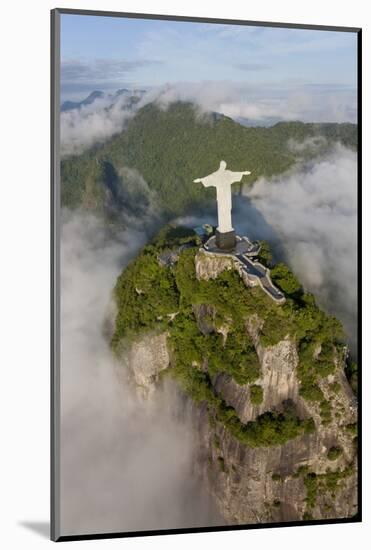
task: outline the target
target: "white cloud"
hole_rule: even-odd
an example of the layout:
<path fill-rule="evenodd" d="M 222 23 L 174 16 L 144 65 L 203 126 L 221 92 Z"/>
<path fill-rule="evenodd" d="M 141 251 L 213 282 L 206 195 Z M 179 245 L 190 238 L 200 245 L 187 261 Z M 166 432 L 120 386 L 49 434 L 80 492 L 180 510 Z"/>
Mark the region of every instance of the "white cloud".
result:
<path fill-rule="evenodd" d="M 237 120 L 246 119 L 249 124 L 270 124 L 279 120 L 300 120 L 306 122 L 356 122 L 355 95 L 352 89 L 320 86 L 311 87 L 298 83 L 289 83 L 278 85 L 255 86 L 244 83 L 233 83 L 226 81 L 184 82 L 156 87 L 148 90 L 137 104 L 129 109 L 127 96 L 114 97 L 108 93 L 88 106 L 61 113 L 61 155 L 76 154 L 96 144 L 101 143 L 124 129 L 126 121 L 133 117 L 138 109 L 150 102 L 155 102 L 164 109 L 171 103 L 175 101 L 193 102 L 201 112 L 218 112 Z"/>
<path fill-rule="evenodd" d="M 356 102 L 354 90 L 324 86 L 318 87 L 311 87 L 303 83 L 291 83 L 273 84 L 268 82 L 264 85 L 251 85 L 244 83 L 233 83 L 226 81 L 207 81 L 194 83 L 187 82 L 167 85 L 152 90 L 148 96 L 148 100 L 156 100 L 160 104 L 164 106 L 174 101 L 192 101 L 207 111 L 216 111 L 235 119 L 246 118 L 254 122 L 269 123 L 271 119 L 282 120 L 300 120 L 304 122 L 356 122 Z"/>
<path fill-rule="evenodd" d="M 111 96 L 107 95 L 102 98 L 97 99 L 90 105 L 83 106 L 79 109 L 75 109 L 64 112 L 61 112 L 61 156 L 80 153 L 98 143 L 102 143 L 113 135 L 123 130 L 126 121 L 133 115 L 133 111 L 128 108 L 126 96 L 122 96 L 113 100 Z"/>
<path fill-rule="evenodd" d="M 269 231 L 266 226 L 270 226 L 272 231 L 268 238 L 276 239 L 276 249 L 282 252 L 305 287 L 314 293 L 327 311 L 339 316 L 344 323 L 353 347 L 356 341 L 357 305 L 357 158 L 356 153 L 338 145 L 329 155 L 313 162 L 298 166 L 287 173 L 268 180 L 260 178 L 250 190 L 245 188 L 244 192 L 252 202 L 251 207 L 259 211 L 260 219 L 254 217 L 252 231 L 259 232 L 260 228 L 267 235 Z M 246 218 L 250 215 L 248 207 L 245 211 Z"/>
<path fill-rule="evenodd" d="M 103 323 L 116 277 L 147 239 L 143 232 L 127 229 L 113 239 L 96 218 L 86 214 L 64 212 L 61 247 L 61 398 L 62 420 L 61 443 L 61 517 L 63 534 L 79 534 L 103 532 L 175 528 L 206 525 L 220 522 L 208 499 L 197 485 L 197 479 L 191 469 L 194 462 L 194 444 L 192 428 L 188 420 L 175 419 L 179 404 L 175 391 L 162 391 L 154 402 L 140 402 L 122 373 L 123 366 L 116 363 L 103 333 Z"/>

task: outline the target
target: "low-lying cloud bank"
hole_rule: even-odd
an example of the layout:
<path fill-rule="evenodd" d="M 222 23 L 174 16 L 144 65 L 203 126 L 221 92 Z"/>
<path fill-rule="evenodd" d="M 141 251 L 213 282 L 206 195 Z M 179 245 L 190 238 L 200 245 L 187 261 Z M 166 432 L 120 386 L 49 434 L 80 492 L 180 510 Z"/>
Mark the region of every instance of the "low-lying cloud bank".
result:
<path fill-rule="evenodd" d="M 175 417 L 180 403 L 170 388 L 165 389 L 153 403 L 139 401 L 124 377 L 116 375 L 124 368 L 115 362 L 103 333 L 103 322 L 116 277 L 129 260 L 148 239 L 144 232 L 128 229 L 112 238 L 95 218 L 88 214 L 63 212 L 61 251 L 61 406 L 62 412 L 61 435 L 61 528 L 63 534 L 68 534 L 174 528 L 220 524 L 220 520 L 207 497 L 197 485 L 197 479 L 192 470 L 195 449 L 190 422 Z"/>
<path fill-rule="evenodd" d="M 134 105 L 128 103 L 128 95 L 117 96 L 106 94 L 89 105 L 73 110 L 61 113 L 61 155 L 77 154 L 95 144 L 100 143 L 123 130 L 127 121 L 134 116 L 138 109 L 151 102 L 155 102 L 164 109 L 174 101 L 194 102 L 201 112 L 219 112 L 247 125 L 269 125 L 281 120 L 300 120 L 304 122 L 356 122 L 356 95 L 353 89 L 321 86 L 316 87 L 302 84 L 268 84 L 264 86 L 256 86 L 244 83 L 233 83 L 225 81 L 206 81 L 197 83 L 183 82 L 155 87 L 145 92 L 138 103 Z"/>
<path fill-rule="evenodd" d="M 337 316 L 343 321 L 353 349 L 355 351 L 357 336 L 357 158 L 356 153 L 338 144 L 330 154 L 325 157 L 296 167 L 288 173 L 275 177 L 268 181 L 261 177 L 252 188 L 244 190 L 244 194 L 250 199 L 250 204 L 238 210 L 238 222 L 255 237 L 266 238 L 272 242 L 277 256 L 287 260 L 300 280 L 309 291 L 313 292 L 326 310 Z"/>
<path fill-rule="evenodd" d="M 156 101 L 161 105 L 166 106 L 175 101 L 189 101 L 193 102 L 205 111 L 216 111 L 237 120 L 246 119 L 253 124 L 259 123 L 263 125 L 280 120 L 300 120 L 304 122 L 356 122 L 356 99 L 355 92 L 350 89 L 336 89 L 324 87 L 315 87 L 303 84 L 283 83 L 267 83 L 267 85 L 253 85 L 245 83 L 233 83 L 226 81 L 205 81 L 196 83 L 186 82 L 162 86 L 149 91 L 146 97 L 148 101 Z"/>
<path fill-rule="evenodd" d="M 92 104 L 83 106 L 79 109 L 75 109 L 64 112 L 61 112 L 60 124 L 61 144 L 61 155 L 64 156 L 80 153 L 96 144 L 102 143 L 112 136 L 122 131 L 126 121 L 134 115 L 136 111 L 129 108 L 128 101 L 126 96 L 120 96 L 114 100 L 109 94 L 101 98 L 97 98 Z"/>

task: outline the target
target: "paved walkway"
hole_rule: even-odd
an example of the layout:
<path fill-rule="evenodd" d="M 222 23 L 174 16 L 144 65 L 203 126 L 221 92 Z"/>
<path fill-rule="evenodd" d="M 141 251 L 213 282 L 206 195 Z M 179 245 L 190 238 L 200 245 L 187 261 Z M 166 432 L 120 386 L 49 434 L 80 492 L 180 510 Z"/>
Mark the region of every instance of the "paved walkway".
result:
<path fill-rule="evenodd" d="M 257 256 L 260 250 L 260 244 L 252 242 L 246 237 L 242 237 L 236 236 L 236 245 L 235 249 L 229 252 L 221 250 L 216 246 L 215 238 L 213 235 L 203 246 L 206 253 L 232 257 L 237 260 L 248 277 L 249 278 L 258 281 L 259 284 L 264 292 L 268 295 L 276 302 L 283 304 L 286 300 L 284 295 L 279 289 L 273 285 L 269 275 L 269 269 L 264 267 L 261 263 L 253 261 L 249 258 Z"/>
<path fill-rule="evenodd" d="M 248 275 L 258 278 L 260 284 L 263 289 L 271 298 L 277 302 L 284 302 L 285 298 L 282 292 L 277 289 L 269 279 L 267 274 L 267 270 L 261 264 L 252 262 L 250 259 L 242 255 L 236 255 L 236 257 L 241 264 L 242 264 L 245 271 Z"/>

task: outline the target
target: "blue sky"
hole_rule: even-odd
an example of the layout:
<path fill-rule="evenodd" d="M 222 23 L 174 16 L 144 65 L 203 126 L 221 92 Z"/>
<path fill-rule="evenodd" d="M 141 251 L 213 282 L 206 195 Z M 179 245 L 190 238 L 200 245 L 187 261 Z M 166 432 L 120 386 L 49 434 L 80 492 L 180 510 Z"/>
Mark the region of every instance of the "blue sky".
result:
<path fill-rule="evenodd" d="M 333 101 L 348 102 L 349 111 L 355 112 L 356 68 L 357 37 L 355 33 L 272 28 L 234 25 L 131 19 L 75 15 L 62 15 L 61 34 L 62 78 L 61 86 L 62 98 L 81 99 L 94 89 L 111 91 L 121 87 L 146 88 L 176 83 L 224 82 L 261 89 L 263 96 L 272 97 L 282 96 L 282 90 L 299 90 L 308 94 L 325 94 Z"/>

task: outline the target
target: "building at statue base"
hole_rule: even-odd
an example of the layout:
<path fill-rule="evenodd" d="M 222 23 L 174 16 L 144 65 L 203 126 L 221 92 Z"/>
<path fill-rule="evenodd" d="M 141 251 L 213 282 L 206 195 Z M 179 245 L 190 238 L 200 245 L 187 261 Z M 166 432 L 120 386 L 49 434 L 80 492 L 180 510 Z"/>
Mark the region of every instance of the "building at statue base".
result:
<path fill-rule="evenodd" d="M 236 234 L 234 230 L 226 232 L 221 232 L 217 229 L 215 234 L 217 247 L 222 250 L 232 250 L 235 248 L 236 240 Z"/>

